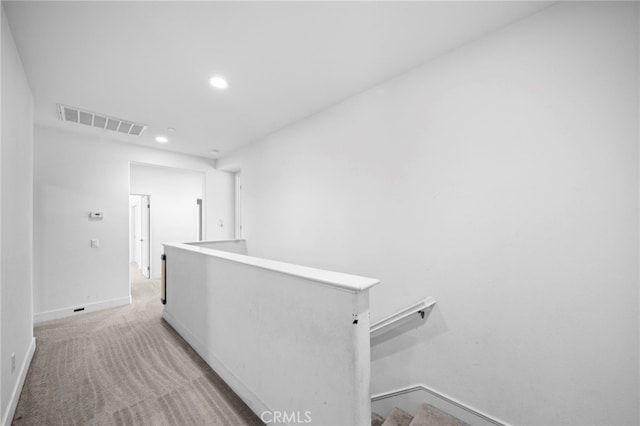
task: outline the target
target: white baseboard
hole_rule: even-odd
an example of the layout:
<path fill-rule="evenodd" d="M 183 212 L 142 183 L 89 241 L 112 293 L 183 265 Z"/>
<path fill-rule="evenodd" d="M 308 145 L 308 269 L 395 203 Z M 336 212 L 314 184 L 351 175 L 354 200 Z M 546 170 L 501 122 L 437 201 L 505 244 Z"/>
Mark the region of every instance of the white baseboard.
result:
<path fill-rule="evenodd" d="M 35 338 L 33 338 L 18 373 L 18 377 L 10 398 L 8 406 L 2 421 L 2 426 L 10 426 L 12 422 L 25 381 L 27 373 L 35 352 L 36 342 Z"/>
<path fill-rule="evenodd" d="M 207 363 L 224 381 L 247 405 L 259 418 L 264 411 L 272 412 L 270 408 L 217 358 L 190 332 L 165 308 L 163 310 L 163 318 Z"/>
<path fill-rule="evenodd" d="M 413 415 L 421 404 L 427 403 L 452 415 L 467 423 L 476 426 L 509 426 L 506 422 L 497 419 L 458 401 L 451 397 L 426 386 L 422 384 L 418 384 L 375 395 L 371 397 L 372 405 L 372 411 L 378 413 L 384 417 L 388 416 L 393 408 L 397 407 Z"/>
<path fill-rule="evenodd" d="M 93 312 L 105 309 L 127 305 L 131 304 L 132 302 L 131 296 L 122 298 L 114 299 L 104 301 L 58 309 L 34 314 L 34 323 L 38 323 L 86 313 Z M 84 310 L 75 312 L 74 309 L 84 308 Z"/>

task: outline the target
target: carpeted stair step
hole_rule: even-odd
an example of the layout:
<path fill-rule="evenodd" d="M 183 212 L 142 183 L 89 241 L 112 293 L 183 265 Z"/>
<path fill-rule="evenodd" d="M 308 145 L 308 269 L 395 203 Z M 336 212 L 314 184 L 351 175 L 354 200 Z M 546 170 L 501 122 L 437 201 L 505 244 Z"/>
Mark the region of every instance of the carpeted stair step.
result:
<path fill-rule="evenodd" d="M 466 423 L 437 408 L 427 403 L 421 405 L 413 419 L 409 424 L 409 426 L 471 426 Z"/>
<path fill-rule="evenodd" d="M 411 415 L 400 409 L 396 407 L 386 419 L 382 425 L 383 426 L 409 426 L 413 418 Z"/>
<path fill-rule="evenodd" d="M 382 426 L 385 420 L 381 415 L 372 412 L 371 419 L 371 426 Z"/>

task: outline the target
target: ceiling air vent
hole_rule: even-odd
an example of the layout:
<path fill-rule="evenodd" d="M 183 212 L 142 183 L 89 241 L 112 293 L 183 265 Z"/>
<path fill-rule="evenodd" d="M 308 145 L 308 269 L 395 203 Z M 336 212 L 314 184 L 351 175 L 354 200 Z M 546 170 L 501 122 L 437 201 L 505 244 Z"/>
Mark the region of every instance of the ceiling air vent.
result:
<path fill-rule="evenodd" d="M 72 107 L 58 104 L 58 110 L 61 120 L 98 128 L 109 130 L 132 135 L 139 136 L 143 133 L 147 126 L 146 125 L 111 117 L 104 115 L 82 110 Z"/>

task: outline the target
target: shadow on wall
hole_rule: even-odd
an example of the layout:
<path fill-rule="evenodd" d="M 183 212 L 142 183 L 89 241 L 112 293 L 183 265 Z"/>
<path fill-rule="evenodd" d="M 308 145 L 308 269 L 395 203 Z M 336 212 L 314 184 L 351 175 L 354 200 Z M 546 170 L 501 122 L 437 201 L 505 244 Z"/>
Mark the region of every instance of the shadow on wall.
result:
<path fill-rule="evenodd" d="M 434 338 L 448 331 L 444 318 L 437 305 L 434 305 L 425 310 L 425 318 L 423 319 L 416 315 L 416 319 L 409 321 L 382 334 L 371 339 L 371 360 L 373 361 L 387 357 L 396 353 L 401 352 L 414 346 Z"/>

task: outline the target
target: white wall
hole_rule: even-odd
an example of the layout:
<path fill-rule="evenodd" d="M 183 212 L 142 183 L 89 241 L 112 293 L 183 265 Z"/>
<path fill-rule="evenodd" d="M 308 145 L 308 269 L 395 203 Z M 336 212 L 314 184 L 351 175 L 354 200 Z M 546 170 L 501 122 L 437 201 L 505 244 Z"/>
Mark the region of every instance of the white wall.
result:
<path fill-rule="evenodd" d="M 508 423 L 537 425 L 638 424 L 639 357 L 638 274 L 638 156 L 638 3 L 567 2 L 558 4 L 274 134 L 218 162 L 220 168 L 241 166 L 243 182 L 243 233 L 254 255 L 379 278 L 383 283 L 371 291 L 372 320 L 379 319 L 425 296 L 434 296 L 438 303 L 425 325 L 372 347 L 372 394 L 420 382 Z"/>
<path fill-rule="evenodd" d="M 245 240 L 230 240 L 226 241 L 211 241 L 193 242 L 188 244 L 190 245 L 217 250 L 221 250 L 244 255 L 248 255 L 248 250 L 247 245 Z"/>
<path fill-rule="evenodd" d="M 207 222 L 231 223 L 232 214 L 225 200 L 232 187 L 232 176 L 213 169 L 211 160 L 134 146 L 97 137 L 37 126 L 35 130 L 34 227 L 35 238 L 34 269 L 34 310 L 38 321 L 72 314 L 73 307 L 84 306 L 86 311 L 126 303 L 129 299 L 129 164 L 133 162 L 196 170 L 206 173 L 206 201 L 208 208 Z M 231 236 L 232 227 L 207 226 L 207 239 L 226 239 Z M 106 215 L 102 221 L 88 221 L 89 211 L 102 211 Z M 90 249 L 90 239 L 100 239 L 100 249 Z"/>
<path fill-rule="evenodd" d="M 185 245 L 167 245 L 166 303 L 163 310 L 163 316 L 251 408 L 259 416 L 267 423 L 273 423 L 271 415 L 261 416 L 264 411 L 290 413 L 302 420 L 285 423 L 330 426 L 367 426 L 371 424 L 369 389 L 370 367 L 369 322 L 369 288 L 378 282 L 370 279 L 301 268 L 297 265 L 284 265 L 230 252 Z M 233 244 L 221 244 L 227 249 Z"/>
<path fill-rule="evenodd" d="M 0 348 L 1 354 L 0 379 L 0 424 L 10 424 L 35 346 L 32 317 L 33 209 L 33 97 L 3 9 L 1 26 L 2 78 L 1 179 L 1 242 L 0 323 Z M 15 353 L 15 371 L 11 370 L 11 353 Z"/>
<path fill-rule="evenodd" d="M 130 170 L 130 190 L 132 194 L 139 194 L 150 195 L 151 213 L 151 274 L 153 278 L 159 278 L 161 274 L 161 266 L 160 257 L 163 252 L 162 243 L 197 241 L 197 208 L 196 199 L 203 198 L 205 173 L 187 170 L 163 167 L 146 166 L 138 164 L 132 164 Z M 228 232 L 233 232 L 233 226 L 227 226 Z M 219 223 L 214 223 L 212 227 L 219 227 Z"/>

